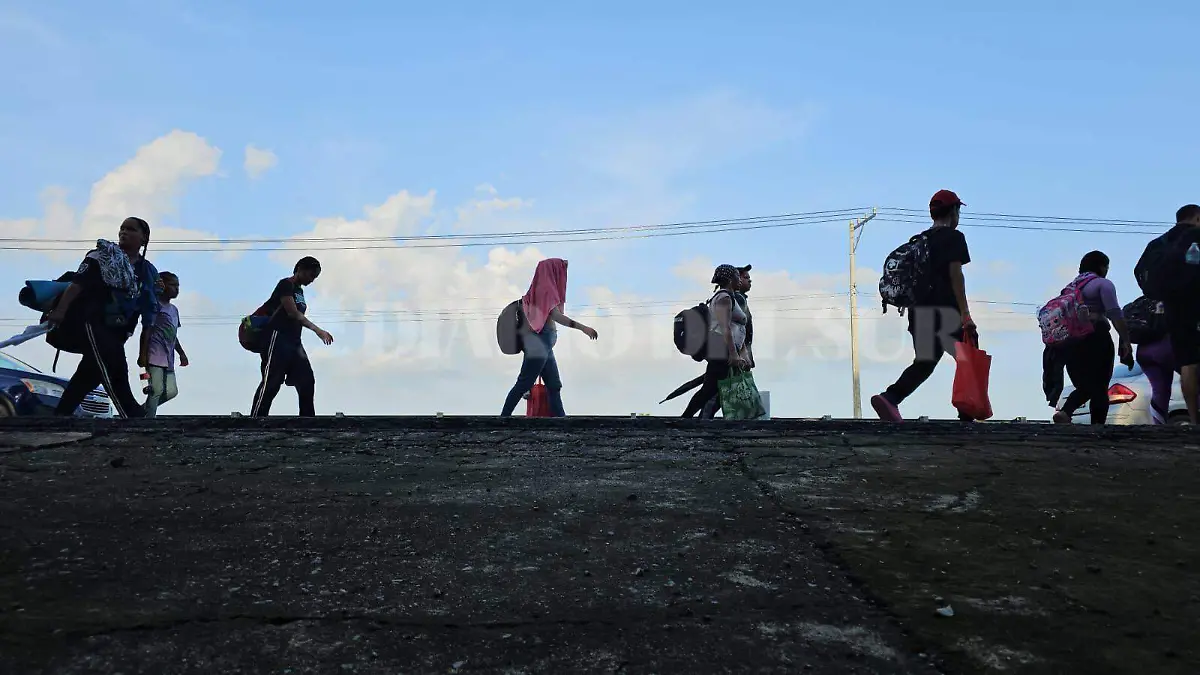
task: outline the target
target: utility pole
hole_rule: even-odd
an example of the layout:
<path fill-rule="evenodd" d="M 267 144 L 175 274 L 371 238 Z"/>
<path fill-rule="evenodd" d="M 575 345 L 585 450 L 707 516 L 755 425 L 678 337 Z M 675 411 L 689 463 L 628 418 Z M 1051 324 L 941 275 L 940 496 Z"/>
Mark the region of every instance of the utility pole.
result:
<path fill-rule="evenodd" d="M 852 220 L 849 224 L 849 294 L 852 372 L 853 414 L 855 419 L 862 419 L 858 338 L 857 294 L 856 277 L 856 249 L 861 237 L 863 226 L 877 215 L 877 209 L 873 207 L 871 213 L 863 218 Z"/>

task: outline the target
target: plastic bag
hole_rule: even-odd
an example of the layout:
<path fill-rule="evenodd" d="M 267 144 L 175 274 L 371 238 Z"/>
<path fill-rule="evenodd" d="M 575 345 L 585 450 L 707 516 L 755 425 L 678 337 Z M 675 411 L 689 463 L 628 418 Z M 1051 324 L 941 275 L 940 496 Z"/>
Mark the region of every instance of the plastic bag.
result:
<path fill-rule="evenodd" d="M 528 417 L 552 417 L 548 395 L 546 388 L 540 377 L 538 380 L 531 388 L 529 394 L 526 415 Z"/>
<path fill-rule="evenodd" d="M 992 357 L 978 347 L 976 341 L 968 337 L 963 341 L 956 343 L 956 367 L 952 391 L 952 405 L 963 415 L 975 420 L 985 420 L 991 418 L 993 413 L 988 392 L 989 385 L 990 369 Z"/>
<path fill-rule="evenodd" d="M 760 419 L 766 415 L 766 411 L 762 401 L 751 371 L 745 370 L 731 369 L 730 375 L 718 383 L 718 389 L 722 413 L 722 418 L 730 420 L 749 420 Z"/>

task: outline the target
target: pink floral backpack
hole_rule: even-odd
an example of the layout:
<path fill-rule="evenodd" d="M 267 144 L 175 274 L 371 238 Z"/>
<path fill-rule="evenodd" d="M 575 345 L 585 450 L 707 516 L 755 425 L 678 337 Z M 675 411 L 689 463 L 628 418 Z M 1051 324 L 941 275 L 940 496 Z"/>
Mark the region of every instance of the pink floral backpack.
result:
<path fill-rule="evenodd" d="M 1092 273 L 1082 275 L 1063 289 L 1060 295 L 1052 299 L 1039 309 L 1037 317 L 1043 343 L 1047 345 L 1058 345 L 1079 340 L 1093 333 L 1096 325 L 1089 309 L 1084 301 L 1082 293 L 1085 285 L 1099 277 Z"/>

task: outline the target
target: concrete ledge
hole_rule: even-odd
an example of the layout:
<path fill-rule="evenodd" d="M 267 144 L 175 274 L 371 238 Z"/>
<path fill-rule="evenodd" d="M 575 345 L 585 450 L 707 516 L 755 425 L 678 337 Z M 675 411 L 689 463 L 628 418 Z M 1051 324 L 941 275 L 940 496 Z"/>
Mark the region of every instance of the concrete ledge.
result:
<path fill-rule="evenodd" d="M 0 457 L 0 673 L 76 673 L 713 672 L 914 673 L 955 672 L 1196 672 L 1200 655 L 1192 634 L 1200 613 L 1195 561 L 1200 559 L 1199 436 L 1189 428 L 1100 428 L 1021 424 L 904 423 L 792 420 L 736 423 L 662 418 L 509 418 L 431 417 L 171 418 L 144 420 L 0 420 L 0 446 L 22 448 Z"/>

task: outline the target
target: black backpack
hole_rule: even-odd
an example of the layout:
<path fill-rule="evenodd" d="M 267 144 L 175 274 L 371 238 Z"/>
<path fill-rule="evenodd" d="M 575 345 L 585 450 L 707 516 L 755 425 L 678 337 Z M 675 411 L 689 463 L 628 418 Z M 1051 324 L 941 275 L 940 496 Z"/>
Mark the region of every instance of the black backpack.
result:
<path fill-rule="evenodd" d="M 1195 266 L 1186 264 L 1187 249 L 1195 242 L 1199 241 L 1196 234 L 1190 231 L 1186 231 L 1173 238 L 1172 231 L 1159 236 L 1148 243 L 1134 268 L 1134 276 L 1145 296 L 1162 300 L 1175 300 L 1191 295 L 1200 284 L 1200 270 Z"/>
<path fill-rule="evenodd" d="M 1149 298 L 1145 296 L 1141 296 L 1123 307 L 1122 312 L 1128 328 L 1130 342 L 1134 344 L 1143 344 L 1153 342 L 1162 338 L 1167 334 L 1167 329 L 1163 303 Z"/>
<path fill-rule="evenodd" d="M 888 305 L 897 306 L 900 316 L 904 315 L 906 309 L 914 306 L 929 296 L 932 284 L 930 273 L 930 251 L 929 232 L 925 231 L 912 237 L 906 242 L 889 254 L 885 260 L 878 287 L 882 305 L 883 313 L 887 312 Z"/>
<path fill-rule="evenodd" d="M 1166 233 L 1152 240 L 1147 244 L 1134 269 L 1134 276 L 1145 297 L 1160 298 L 1169 296 L 1166 280 L 1166 261 L 1167 255 L 1171 248 L 1170 233 Z"/>
<path fill-rule="evenodd" d="M 502 353 L 508 355 L 514 355 L 523 352 L 523 341 L 522 330 L 527 324 L 526 318 L 522 308 L 522 301 L 518 299 L 508 304 L 501 312 L 497 319 L 496 330 L 497 342 Z"/>
<path fill-rule="evenodd" d="M 697 362 L 704 361 L 708 355 L 708 350 L 712 333 L 710 327 L 710 299 L 695 306 L 681 311 L 674 316 L 673 331 L 674 344 L 679 352 L 690 357 Z"/>

